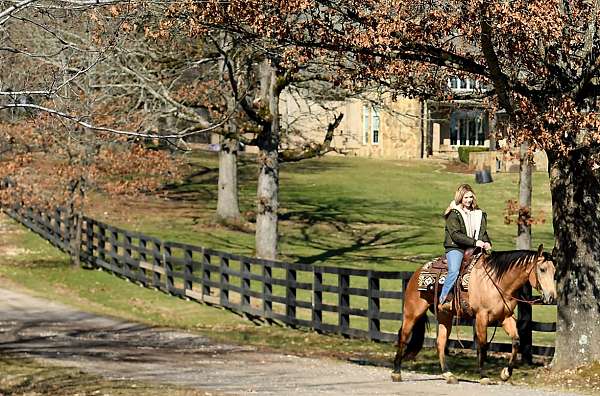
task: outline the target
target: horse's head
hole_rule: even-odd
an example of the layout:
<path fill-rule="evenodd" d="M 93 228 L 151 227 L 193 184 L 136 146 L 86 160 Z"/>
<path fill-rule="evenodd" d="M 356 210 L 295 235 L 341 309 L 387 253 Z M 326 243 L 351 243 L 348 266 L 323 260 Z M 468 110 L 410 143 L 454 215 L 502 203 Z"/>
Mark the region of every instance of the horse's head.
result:
<path fill-rule="evenodd" d="M 554 278 L 555 274 L 555 268 L 552 257 L 548 254 L 543 252 L 543 245 L 540 245 L 537 253 L 534 270 L 530 271 L 529 281 L 533 287 L 542 293 L 543 301 L 546 303 L 550 303 L 556 300 L 557 296 L 556 287 L 556 283 Z"/>

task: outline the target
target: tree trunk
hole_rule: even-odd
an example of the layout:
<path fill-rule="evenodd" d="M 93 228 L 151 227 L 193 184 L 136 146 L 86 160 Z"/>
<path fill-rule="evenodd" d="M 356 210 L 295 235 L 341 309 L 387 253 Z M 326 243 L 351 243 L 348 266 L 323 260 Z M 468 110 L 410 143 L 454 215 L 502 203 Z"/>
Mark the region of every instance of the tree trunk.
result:
<path fill-rule="evenodd" d="M 533 166 L 531 157 L 528 154 L 528 143 L 523 143 L 520 148 L 520 168 L 519 191 L 519 211 L 517 223 L 517 228 L 516 249 L 531 250 L 531 226 L 529 221 L 531 217 L 532 189 L 532 170 Z M 520 341 L 519 350 L 522 362 L 531 364 L 533 362 L 532 347 L 533 342 L 532 335 L 532 306 L 527 303 L 518 302 L 518 319 L 517 324 Z M 532 286 L 528 283 L 523 286 L 521 293 L 522 298 L 528 300 L 532 299 Z"/>
<path fill-rule="evenodd" d="M 270 79 L 261 78 L 261 84 L 268 83 L 268 91 L 264 85 L 261 85 L 261 91 L 268 93 L 268 104 L 271 121 L 270 125 L 265 126 L 259 138 L 259 173 L 257 191 L 257 212 L 255 241 L 256 245 L 256 255 L 261 258 L 270 259 L 275 259 L 277 255 L 278 235 L 278 222 L 277 215 L 279 203 L 278 199 L 279 177 L 278 149 L 280 136 L 279 121 L 279 100 L 280 88 L 277 81 L 277 74 L 273 66 L 263 64 L 261 73 L 269 73 Z"/>
<path fill-rule="evenodd" d="M 593 170 L 590 149 L 580 149 L 573 152 L 567 157 L 559 157 L 549 151 L 550 179 L 553 207 L 553 222 L 555 238 L 557 273 L 558 307 L 556 341 L 556 350 L 552 366 L 557 369 L 570 368 L 600 360 L 600 292 L 600 190 L 599 175 Z"/>
<path fill-rule="evenodd" d="M 235 117 L 232 116 L 227 123 L 227 136 L 221 136 L 220 140 L 219 163 L 218 191 L 217 204 L 217 218 L 226 221 L 239 221 L 240 215 L 238 193 L 238 186 L 237 161 L 239 146 L 239 142 L 235 139 L 237 132 L 237 126 L 235 122 Z M 232 38 L 223 31 L 220 36 L 220 44 L 223 54 L 218 65 L 221 71 L 221 80 L 224 81 L 230 79 L 228 71 L 231 60 L 227 55 L 231 50 L 234 44 Z M 235 96 L 235 92 L 233 88 L 227 101 L 227 110 L 229 114 L 234 114 L 237 109 L 237 102 Z M 235 82 L 230 80 L 231 87 L 233 87 Z"/>
<path fill-rule="evenodd" d="M 219 153 L 219 166 L 218 189 L 217 212 L 217 217 L 222 220 L 229 221 L 235 221 L 239 219 L 240 215 L 238 196 L 237 169 L 238 141 L 233 139 L 221 138 L 221 147 Z"/>
<path fill-rule="evenodd" d="M 528 152 L 528 143 L 523 143 L 520 148 L 520 168 L 519 191 L 519 214 L 517 224 L 517 229 L 516 248 L 527 250 L 531 249 L 531 229 L 530 220 L 531 216 L 532 178 L 532 160 Z"/>

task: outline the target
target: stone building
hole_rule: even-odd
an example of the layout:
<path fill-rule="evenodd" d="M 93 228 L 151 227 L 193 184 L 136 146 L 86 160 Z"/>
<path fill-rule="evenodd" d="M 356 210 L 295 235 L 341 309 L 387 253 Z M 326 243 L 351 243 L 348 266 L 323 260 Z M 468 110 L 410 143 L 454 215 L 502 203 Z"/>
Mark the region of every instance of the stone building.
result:
<path fill-rule="evenodd" d="M 282 97 L 281 109 L 282 113 L 282 126 L 296 132 L 289 135 L 318 141 L 323 135 L 334 114 L 344 113 L 344 118 L 336 133 L 335 146 L 352 155 L 386 159 L 410 159 L 431 157 L 458 158 L 458 146 L 475 146 L 490 147 L 490 125 L 486 112 L 475 102 L 439 102 L 400 97 L 395 99 L 388 96 L 376 101 L 363 98 L 354 98 L 324 103 L 312 103 L 304 99 L 297 93 L 293 94 L 286 92 Z M 453 79 L 448 82 L 451 88 L 459 93 L 481 88 L 475 82 Z M 295 138 L 291 138 L 290 144 L 295 143 Z"/>
<path fill-rule="evenodd" d="M 287 92 L 282 95 L 280 107 L 282 117 L 281 124 L 288 132 L 283 144 L 291 146 L 308 141 L 321 142 L 326 133 L 328 124 L 334 120 L 334 116 L 343 112 L 344 116 L 334 135 L 333 146 L 349 155 L 388 159 L 399 159 L 422 158 L 424 148 L 423 144 L 422 105 L 418 100 L 401 98 L 395 101 L 386 101 L 382 104 L 366 99 L 351 98 L 334 102 L 312 103 L 302 99 L 297 93 L 293 95 Z"/>
<path fill-rule="evenodd" d="M 300 90 L 291 91 L 287 90 L 281 94 L 280 105 L 283 149 L 305 144 L 322 142 L 328 126 L 338 114 L 343 113 L 344 117 L 335 132 L 332 145 L 347 155 L 394 160 L 427 158 L 458 159 L 458 147 L 480 147 L 491 151 L 483 153 L 471 153 L 471 168 L 476 169 L 488 168 L 493 172 L 507 172 L 518 171 L 519 160 L 512 154 L 496 150 L 500 143 L 494 140 L 496 125 L 495 119 L 502 119 L 502 114 L 492 118 L 478 101 L 437 101 L 385 96 L 376 100 L 368 95 L 331 101 L 308 100 Z M 474 80 L 451 78 L 448 82 L 449 88 L 458 94 L 485 89 Z M 536 157 L 537 170 L 542 170 L 547 168 L 545 155 L 538 153 Z M 247 151 L 255 151 L 249 147 Z"/>

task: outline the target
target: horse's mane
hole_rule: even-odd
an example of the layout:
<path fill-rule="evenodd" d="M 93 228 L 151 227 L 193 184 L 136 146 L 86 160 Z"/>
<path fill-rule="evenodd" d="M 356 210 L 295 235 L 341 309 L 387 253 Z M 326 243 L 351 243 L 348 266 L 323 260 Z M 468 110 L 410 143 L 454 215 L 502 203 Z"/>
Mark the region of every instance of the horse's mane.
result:
<path fill-rule="evenodd" d="M 537 256 L 537 252 L 528 250 L 514 250 L 510 251 L 493 251 L 490 256 L 487 257 L 486 262 L 487 266 L 495 273 L 498 279 L 501 279 L 503 275 L 507 273 L 513 267 L 524 265 L 528 263 Z"/>

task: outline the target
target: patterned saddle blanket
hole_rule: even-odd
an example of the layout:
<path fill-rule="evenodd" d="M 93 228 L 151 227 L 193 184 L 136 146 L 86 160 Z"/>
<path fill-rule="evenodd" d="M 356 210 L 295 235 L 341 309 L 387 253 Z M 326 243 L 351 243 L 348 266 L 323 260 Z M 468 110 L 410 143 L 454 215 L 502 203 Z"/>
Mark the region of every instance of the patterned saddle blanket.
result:
<path fill-rule="evenodd" d="M 418 290 L 433 292 L 435 289 L 435 283 L 438 282 L 438 292 L 441 291 L 441 287 L 444 283 L 447 277 L 448 271 L 447 262 L 445 257 L 440 257 L 426 263 L 421 269 L 418 280 Z M 474 254 L 474 249 L 468 249 L 465 253 L 457 283 L 463 291 L 468 291 L 471 272 L 481 253 Z"/>

